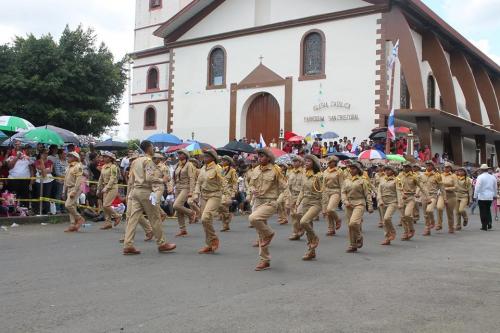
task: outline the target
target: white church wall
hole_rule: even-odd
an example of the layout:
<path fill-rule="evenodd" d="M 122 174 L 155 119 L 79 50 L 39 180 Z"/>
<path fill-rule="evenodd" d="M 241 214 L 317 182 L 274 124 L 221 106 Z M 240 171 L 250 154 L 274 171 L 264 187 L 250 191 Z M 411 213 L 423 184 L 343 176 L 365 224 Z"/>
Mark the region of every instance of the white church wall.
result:
<path fill-rule="evenodd" d="M 180 38 L 181 41 L 199 37 L 231 31 L 249 28 L 259 25 L 276 23 L 311 16 L 318 15 L 361 7 L 370 5 L 367 2 L 359 0 L 310 0 L 306 1 L 302 0 L 233 0 L 226 1 L 194 27 Z M 255 19 L 256 8 L 264 17 Z"/>
<path fill-rule="evenodd" d="M 145 28 L 140 30 L 136 30 L 135 33 L 134 49 L 137 51 L 150 49 L 163 46 L 164 42 L 162 38 L 157 37 L 152 34 L 159 26 L 152 26 L 154 27 Z"/>
<path fill-rule="evenodd" d="M 303 135 L 313 130 L 321 130 L 320 122 L 305 122 L 304 117 L 321 115 L 325 117 L 326 130 L 332 130 L 348 136 L 366 137 L 375 125 L 375 112 L 376 30 L 378 14 L 354 18 L 252 35 L 210 43 L 194 45 L 175 49 L 174 106 L 173 130 L 176 135 L 187 137 L 194 130 L 198 139 L 218 145 L 224 144 L 228 141 L 229 120 L 230 84 L 239 82 L 249 74 L 259 63 L 259 56 L 264 56 L 263 64 L 284 78 L 289 76 L 293 77 L 293 130 Z M 326 36 L 326 80 L 298 81 L 300 66 L 300 42 L 305 32 L 313 28 L 322 30 Z M 227 88 L 222 90 L 206 90 L 207 78 L 207 55 L 214 45 L 222 45 L 227 53 Z M 332 108 L 315 112 L 313 107 L 321 102 L 327 103 L 341 101 L 350 104 L 350 110 Z M 241 90 L 238 92 L 237 119 L 241 119 L 244 100 L 244 96 L 249 96 L 254 92 Z M 328 121 L 328 116 L 356 114 L 359 120 Z M 283 87 L 272 88 L 282 110 L 284 97 L 281 93 Z M 237 121 L 237 135 L 244 133 L 241 123 Z"/>
<path fill-rule="evenodd" d="M 162 102 L 157 102 L 137 104 L 130 105 L 129 112 L 129 139 L 138 139 L 142 140 L 153 134 L 161 132 L 166 132 L 167 128 L 167 111 L 168 105 L 166 101 Z M 151 106 L 156 109 L 156 129 L 148 130 L 144 130 L 144 116 L 145 110 Z"/>

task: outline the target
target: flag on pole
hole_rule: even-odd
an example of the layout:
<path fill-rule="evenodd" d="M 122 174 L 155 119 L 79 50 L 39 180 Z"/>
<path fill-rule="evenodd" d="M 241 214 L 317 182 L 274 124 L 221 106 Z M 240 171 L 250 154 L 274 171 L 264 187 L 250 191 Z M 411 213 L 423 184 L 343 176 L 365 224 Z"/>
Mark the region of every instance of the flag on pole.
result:
<path fill-rule="evenodd" d="M 392 70 L 395 65 L 396 61 L 397 57 L 398 59 L 399 47 L 399 40 L 397 40 L 393 47 L 393 48 L 389 57 L 387 61 L 387 68 L 388 76 L 390 77 L 392 74 Z"/>
<path fill-rule="evenodd" d="M 260 140 L 259 144 L 260 148 L 264 148 L 267 147 L 267 146 L 261 133 L 260 136 Z"/>
<path fill-rule="evenodd" d="M 393 106 L 390 113 L 390 114 L 388 118 L 388 131 L 387 138 L 394 141 L 396 137 L 395 132 L 395 110 Z"/>

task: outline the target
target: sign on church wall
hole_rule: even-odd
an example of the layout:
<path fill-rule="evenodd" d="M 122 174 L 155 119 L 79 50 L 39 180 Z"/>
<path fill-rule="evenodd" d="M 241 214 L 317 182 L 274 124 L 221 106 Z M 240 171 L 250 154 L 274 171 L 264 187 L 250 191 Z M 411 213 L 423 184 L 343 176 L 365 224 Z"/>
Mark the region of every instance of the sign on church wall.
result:
<path fill-rule="evenodd" d="M 342 121 L 346 121 L 359 120 L 358 114 L 352 113 L 344 113 L 351 111 L 351 104 L 347 102 L 336 100 L 338 101 L 321 102 L 313 106 L 313 111 L 316 113 L 321 113 L 330 110 L 332 114 L 328 115 L 317 115 L 305 116 L 304 119 L 305 122 L 323 122 L 327 121 L 331 122 Z M 333 114 L 338 112 L 341 114 Z"/>

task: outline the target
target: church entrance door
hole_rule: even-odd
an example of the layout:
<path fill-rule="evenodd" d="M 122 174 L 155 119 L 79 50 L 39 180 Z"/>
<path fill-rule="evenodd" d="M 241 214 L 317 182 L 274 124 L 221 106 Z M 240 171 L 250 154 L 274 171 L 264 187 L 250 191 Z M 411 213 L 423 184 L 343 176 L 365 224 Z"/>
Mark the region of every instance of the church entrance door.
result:
<path fill-rule="evenodd" d="M 276 99 L 270 93 L 262 93 L 253 100 L 248 108 L 246 120 L 246 136 L 248 140 L 254 139 L 259 143 L 260 135 L 261 133 L 265 141 L 269 146 L 269 144 L 273 138 L 277 143 L 279 139 L 280 123 L 280 108 Z"/>

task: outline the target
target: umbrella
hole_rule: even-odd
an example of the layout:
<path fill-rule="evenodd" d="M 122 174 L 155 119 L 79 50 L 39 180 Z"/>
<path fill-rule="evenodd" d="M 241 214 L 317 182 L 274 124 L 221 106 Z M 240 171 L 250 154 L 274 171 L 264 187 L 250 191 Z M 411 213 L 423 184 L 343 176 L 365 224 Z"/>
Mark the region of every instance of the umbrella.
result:
<path fill-rule="evenodd" d="M 339 135 L 334 132 L 326 132 L 322 134 L 322 138 L 325 139 L 334 139 L 339 137 Z"/>
<path fill-rule="evenodd" d="M 301 136 L 296 135 L 296 136 L 291 137 L 286 141 L 293 142 L 300 142 L 304 141 L 305 138 Z"/>
<path fill-rule="evenodd" d="M 31 123 L 26 120 L 25 119 L 13 116 L 1 116 L 0 119 L 0 131 L 4 132 L 8 135 L 12 135 L 20 131 L 24 131 L 32 129 L 34 129 L 34 127 Z"/>
<path fill-rule="evenodd" d="M 195 142 L 193 142 L 185 148 L 187 151 L 191 153 L 191 155 L 195 156 L 196 155 L 201 155 L 203 152 L 201 148 L 199 143 Z"/>
<path fill-rule="evenodd" d="M 406 160 L 403 156 L 399 155 L 395 155 L 389 154 L 387 156 L 386 154 L 386 159 L 390 161 L 405 162 Z"/>
<path fill-rule="evenodd" d="M 409 134 L 411 131 L 411 129 L 407 127 L 397 127 L 395 130 L 396 133 L 403 134 Z"/>
<path fill-rule="evenodd" d="M 285 154 L 276 159 L 276 163 L 279 164 L 292 164 L 293 159 L 298 155 L 292 154 Z"/>
<path fill-rule="evenodd" d="M 64 140 L 60 136 L 60 135 L 53 131 L 45 128 L 35 128 L 24 133 L 24 139 L 34 142 L 46 144 L 54 144 L 59 146 L 64 144 Z"/>
<path fill-rule="evenodd" d="M 363 151 L 363 152 L 359 154 L 358 159 L 361 160 L 369 160 L 380 159 L 384 159 L 387 157 L 386 156 L 383 152 L 379 150 L 371 149 L 372 150 Z"/>
<path fill-rule="evenodd" d="M 356 155 L 348 152 L 337 152 L 330 155 L 328 156 L 336 156 L 340 160 L 344 160 L 353 159 L 357 157 Z"/>
<path fill-rule="evenodd" d="M 146 139 L 150 141 L 156 146 L 160 145 L 161 146 L 167 146 L 178 145 L 182 143 L 182 139 L 181 141 L 177 136 L 171 134 L 165 133 L 160 133 L 152 135 Z"/>
<path fill-rule="evenodd" d="M 251 153 L 255 152 L 255 148 L 254 148 L 250 145 L 246 143 L 238 141 L 231 141 L 222 148 L 225 149 L 234 151 L 247 153 Z"/>
<path fill-rule="evenodd" d="M 182 144 L 174 146 L 172 146 L 168 147 L 165 151 L 167 153 L 172 153 L 185 148 L 191 144 L 188 143 L 182 143 Z"/>
<path fill-rule="evenodd" d="M 98 150 L 107 150 L 111 151 L 124 150 L 128 149 L 128 144 L 124 142 L 116 141 L 111 140 L 113 139 L 109 139 L 102 142 L 97 143 L 94 147 Z"/>
<path fill-rule="evenodd" d="M 295 136 L 299 136 L 296 133 L 287 131 L 286 133 L 285 131 L 284 137 L 285 141 L 289 141 L 289 139 Z"/>
<path fill-rule="evenodd" d="M 78 135 L 71 131 L 58 127 L 50 125 L 44 125 L 46 126 L 36 127 L 39 128 L 45 128 L 55 132 L 56 133 L 63 139 L 65 143 L 70 143 L 78 145 L 80 144 L 80 141 Z"/>
<path fill-rule="evenodd" d="M 307 134 L 305 138 L 308 142 L 313 141 L 314 141 L 314 139 L 321 137 L 321 133 L 314 131 L 312 132 Z"/>
<path fill-rule="evenodd" d="M 199 144 L 199 145 L 203 151 L 210 150 L 215 150 L 215 148 L 211 145 L 210 144 L 197 141 L 193 140 L 187 140 L 187 143 L 192 144 L 190 143 L 195 143 Z"/>
<path fill-rule="evenodd" d="M 277 148 L 268 148 L 273 154 L 276 158 L 278 158 L 282 156 L 287 154 L 286 152 Z"/>
<path fill-rule="evenodd" d="M 233 157 L 235 155 L 239 154 L 239 152 L 231 150 L 230 150 L 223 148 L 220 148 L 216 149 L 216 151 L 219 156 L 226 156 Z"/>

